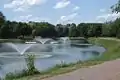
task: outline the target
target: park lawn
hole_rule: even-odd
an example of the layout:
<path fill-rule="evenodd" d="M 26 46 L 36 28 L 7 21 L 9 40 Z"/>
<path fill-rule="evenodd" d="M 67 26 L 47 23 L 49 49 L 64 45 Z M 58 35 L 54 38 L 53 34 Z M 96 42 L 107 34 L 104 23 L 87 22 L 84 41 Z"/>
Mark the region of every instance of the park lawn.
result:
<path fill-rule="evenodd" d="M 90 38 L 89 41 L 94 44 L 98 45 L 103 46 L 106 48 L 106 52 L 100 57 L 95 59 L 83 62 L 79 61 L 77 63 L 66 65 L 68 64 L 58 65 L 57 65 L 53 68 L 45 72 L 41 72 L 41 74 L 29 76 L 25 76 L 21 78 L 17 79 L 12 79 L 15 80 L 39 80 L 45 78 L 51 77 L 57 75 L 66 73 L 82 68 L 84 68 L 99 64 L 100 64 L 106 61 L 114 60 L 120 58 L 120 48 L 119 50 L 120 46 L 120 42 L 118 41 L 112 40 L 108 40 L 97 38 L 98 39 L 94 38 Z"/>

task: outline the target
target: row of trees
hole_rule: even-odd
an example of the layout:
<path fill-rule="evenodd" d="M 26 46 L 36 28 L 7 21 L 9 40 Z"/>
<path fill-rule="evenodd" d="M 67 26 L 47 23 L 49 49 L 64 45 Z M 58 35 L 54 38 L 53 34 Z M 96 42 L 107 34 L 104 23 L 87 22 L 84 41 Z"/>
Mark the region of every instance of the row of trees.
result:
<path fill-rule="evenodd" d="M 72 37 L 85 36 L 85 37 L 88 36 L 100 36 L 101 34 L 101 32 L 102 24 L 94 23 L 80 23 L 79 25 L 73 24 L 75 23 L 63 25 L 61 24 L 54 25 L 47 22 L 31 22 L 27 23 L 19 22 L 12 21 L 14 22 L 9 21 L 5 21 L 5 18 L 2 13 L 1 13 L 3 17 L 1 17 L 0 33 L 0 37 L 3 38 L 18 38 L 20 36 L 24 37 L 25 36 L 34 36 L 49 37 L 63 37 L 68 36 Z"/>
<path fill-rule="evenodd" d="M 114 21 L 112 21 L 105 23 L 81 23 L 77 25 L 75 23 L 63 25 L 61 24 L 54 25 L 47 22 L 31 22 L 27 23 L 19 22 L 12 21 L 14 22 L 8 21 L 6 21 L 5 17 L 2 13 L 1 11 L 0 14 L 0 38 L 18 38 L 20 36 L 24 37 L 25 36 L 31 36 L 36 37 L 34 36 L 49 37 L 63 37 L 67 36 L 72 37 L 96 37 L 100 36 L 113 37 L 118 37 L 119 39 L 120 35 L 120 18 L 118 18 Z M 117 4 L 113 5 L 111 8 L 113 12 L 118 13 L 120 12 L 120 0 L 119 0 Z"/>
<path fill-rule="evenodd" d="M 67 36 L 72 37 L 95 37 L 102 36 L 117 37 L 115 36 L 119 37 L 120 35 L 120 26 L 119 28 L 120 24 L 120 19 L 116 19 L 114 22 L 102 23 L 81 23 L 77 25 L 73 23 L 72 24 L 68 24 L 64 25 L 60 24 L 54 25 L 47 22 L 31 22 L 27 23 L 19 22 L 15 22 L 5 21 L 4 24 L 1 24 L 0 29 L 0 37 L 3 38 L 18 38 L 20 36 L 24 37 L 25 36 L 33 36 L 50 37 L 63 37 Z"/>
<path fill-rule="evenodd" d="M 102 32 L 102 30 L 103 24 L 99 23 L 81 23 L 77 25 L 73 23 L 72 24 L 68 24 L 64 25 L 60 24 L 54 25 L 47 22 L 31 22 L 27 23 L 19 22 L 15 22 L 5 21 L 4 24 L 3 23 L 0 27 L 0 37 L 3 38 L 16 38 L 20 36 L 34 36 L 49 37 L 63 37 L 67 36 L 74 37 L 86 37 L 101 36 Z"/>
<path fill-rule="evenodd" d="M 55 29 L 55 26 L 49 23 L 45 22 L 36 23 L 34 22 L 25 23 L 21 22 L 15 22 L 5 21 L 4 23 L 0 28 L 0 37 L 3 38 L 15 38 L 27 36 L 37 36 L 48 37 L 52 37 L 57 36 L 57 33 Z"/>

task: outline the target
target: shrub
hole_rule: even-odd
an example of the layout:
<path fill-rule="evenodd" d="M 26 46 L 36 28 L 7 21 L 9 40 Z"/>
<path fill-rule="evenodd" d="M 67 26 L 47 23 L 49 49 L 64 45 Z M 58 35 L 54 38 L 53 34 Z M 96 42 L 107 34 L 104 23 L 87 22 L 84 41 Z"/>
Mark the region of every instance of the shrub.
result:
<path fill-rule="evenodd" d="M 29 75 L 36 74 L 40 72 L 36 69 L 34 65 L 35 55 L 27 55 L 26 62 L 28 70 L 27 68 L 27 70 Z"/>

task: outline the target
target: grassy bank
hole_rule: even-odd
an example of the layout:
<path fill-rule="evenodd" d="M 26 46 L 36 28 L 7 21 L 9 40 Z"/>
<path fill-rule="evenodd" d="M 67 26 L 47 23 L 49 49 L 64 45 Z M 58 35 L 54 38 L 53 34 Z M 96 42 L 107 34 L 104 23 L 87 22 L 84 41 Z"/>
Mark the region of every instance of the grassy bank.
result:
<path fill-rule="evenodd" d="M 16 39 L 0 39 L 0 43 L 10 43 L 8 42 L 12 43 L 10 42 L 15 43 L 24 43 L 25 41 L 24 40 Z"/>
<path fill-rule="evenodd" d="M 91 43 L 104 46 L 107 50 L 106 51 L 101 57 L 91 60 L 84 62 L 78 61 L 77 63 L 73 64 L 67 64 L 69 65 L 62 63 L 60 64 L 62 65 L 57 65 L 53 68 L 45 72 L 41 72 L 41 74 L 30 76 L 24 77 L 16 80 L 38 80 L 49 77 L 54 76 L 56 75 L 65 73 L 70 72 L 77 69 L 82 68 L 88 67 L 91 66 L 105 62 L 105 61 L 114 60 L 118 58 L 120 58 L 120 48 L 119 50 L 120 46 L 120 42 L 119 41 L 111 40 L 99 39 L 91 38 L 90 41 Z M 17 79 L 12 79 L 15 80 Z"/>
<path fill-rule="evenodd" d="M 120 58 L 120 48 L 119 50 L 120 46 L 120 41 L 114 40 L 109 40 L 105 39 L 107 40 L 103 39 L 97 39 L 93 38 L 89 40 L 95 44 L 104 46 L 106 48 L 106 52 L 99 58 L 97 60 L 101 61 L 105 61 L 114 60 L 118 58 Z"/>

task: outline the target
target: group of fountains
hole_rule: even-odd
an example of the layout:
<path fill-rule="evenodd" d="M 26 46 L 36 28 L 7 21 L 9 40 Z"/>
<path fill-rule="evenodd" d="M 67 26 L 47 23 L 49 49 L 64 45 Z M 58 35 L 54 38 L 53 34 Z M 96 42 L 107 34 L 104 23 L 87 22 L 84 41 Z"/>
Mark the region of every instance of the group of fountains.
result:
<path fill-rule="evenodd" d="M 59 41 L 56 41 L 50 38 L 45 38 L 45 39 L 38 37 L 36 38 L 32 41 L 28 42 L 25 42 L 24 45 L 20 46 L 22 47 L 16 45 L 15 43 L 7 43 L 7 45 L 16 50 L 20 55 L 24 55 L 25 52 L 29 49 L 37 44 L 37 45 L 42 44 L 42 45 L 49 44 L 58 44 Z M 63 36 L 62 38 L 59 39 L 63 42 L 61 43 L 64 43 L 65 44 L 68 39 L 69 41 L 69 38 L 67 37 L 64 38 Z"/>
<path fill-rule="evenodd" d="M 93 57 L 98 56 L 106 50 L 102 47 L 92 45 L 92 47 L 90 44 L 86 43 L 83 42 L 87 42 L 81 39 L 81 41 L 77 40 L 79 41 L 74 40 L 72 41 L 67 37 L 62 37 L 56 40 L 54 40 L 50 38 L 44 38 L 36 37 L 34 40 L 23 43 L 0 43 L 0 63 L 2 62 L 4 64 L 0 64 L 1 68 L 2 67 L 0 70 L 0 77 L 2 73 L 4 76 L 5 74 L 3 73 L 13 72 L 17 70 L 22 70 L 26 67 L 25 65 L 25 61 L 24 61 L 27 56 L 25 55 L 33 54 L 31 55 L 35 55 L 36 59 L 35 62 L 35 66 L 36 66 L 38 70 L 46 70 L 51 67 L 56 66 L 54 65 L 61 63 L 57 61 L 65 61 L 65 63 L 77 62 L 75 61 L 77 60 L 81 60 L 83 61 L 88 60 Z M 89 47 L 83 47 L 83 45 L 90 45 Z"/>

